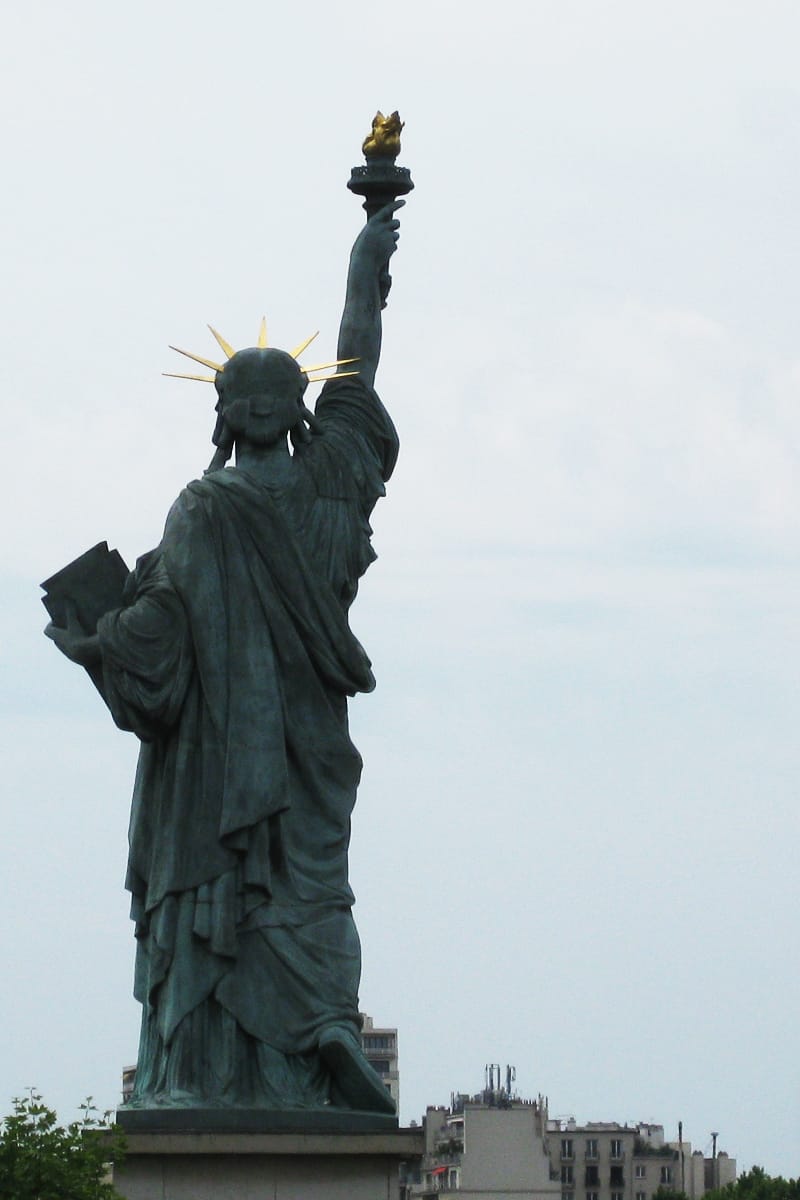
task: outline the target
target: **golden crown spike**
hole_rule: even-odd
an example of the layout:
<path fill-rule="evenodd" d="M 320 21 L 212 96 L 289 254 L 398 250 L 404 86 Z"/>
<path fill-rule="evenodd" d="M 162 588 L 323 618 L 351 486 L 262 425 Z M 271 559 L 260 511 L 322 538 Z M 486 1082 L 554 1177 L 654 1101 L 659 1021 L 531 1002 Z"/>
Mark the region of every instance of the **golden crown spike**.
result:
<path fill-rule="evenodd" d="M 359 374 L 358 369 L 339 373 L 336 368 L 357 362 L 358 358 L 343 358 L 308 366 L 298 365 L 301 372 L 306 375 L 309 382 L 317 383 L 333 378 L 351 377 Z M 182 349 L 176 346 L 170 345 L 170 349 L 215 371 L 216 375 L 207 375 L 171 372 L 167 371 L 161 373 L 167 377 L 214 383 L 219 373 L 224 373 L 225 365 L 200 355 Z M 218 345 L 224 352 L 228 361 L 236 353 L 235 348 L 209 323 L 208 328 Z M 290 351 L 290 356 L 296 360 L 318 335 L 319 331 L 315 331 Z M 257 348 L 268 348 L 266 317 L 262 317 L 257 337 Z M 332 374 L 317 374 L 332 369 Z"/>

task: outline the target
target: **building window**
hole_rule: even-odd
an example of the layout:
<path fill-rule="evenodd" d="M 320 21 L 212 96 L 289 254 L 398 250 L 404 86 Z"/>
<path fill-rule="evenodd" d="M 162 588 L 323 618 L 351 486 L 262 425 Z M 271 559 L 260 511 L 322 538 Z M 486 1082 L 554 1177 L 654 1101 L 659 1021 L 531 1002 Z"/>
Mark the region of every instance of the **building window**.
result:
<path fill-rule="evenodd" d="M 381 1075 L 385 1075 L 390 1073 L 390 1063 L 384 1059 L 370 1059 L 370 1064 L 377 1073 Z"/>
<path fill-rule="evenodd" d="M 636 1164 L 635 1169 L 635 1175 L 636 1179 L 646 1179 L 646 1168 L 644 1164 Z"/>
<path fill-rule="evenodd" d="M 660 1173 L 660 1183 L 663 1185 L 668 1185 L 672 1184 L 672 1166 L 662 1166 Z"/>
<path fill-rule="evenodd" d="M 623 1158 L 622 1139 L 611 1139 L 610 1146 L 610 1157 L 613 1159 L 619 1159 Z"/>
<path fill-rule="evenodd" d="M 638 1191 L 635 1195 L 635 1200 L 646 1200 L 646 1193 L 642 1191 Z"/>
<path fill-rule="evenodd" d="M 394 1039 L 385 1035 L 362 1035 L 362 1044 L 365 1051 L 394 1049 Z"/>
<path fill-rule="evenodd" d="M 622 1188 L 624 1185 L 624 1176 L 623 1167 L 620 1165 L 612 1165 L 610 1168 L 610 1177 L 609 1182 L 612 1189 L 617 1188 Z"/>
<path fill-rule="evenodd" d="M 623 1200 L 623 1193 L 615 1191 L 611 1193 L 611 1200 Z"/>
<path fill-rule="evenodd" d="M 585 1155 L 586 1159 L 598 1159 L 598 1142 L 596 1138 L 590 1138 L 586 1140 L 586 1150 Z"/>
<path fill-rule="evenodd" d="M 573 1157 L 573 1140 L 568 1138 L 563 1138 L 561 1141 L 561 1156 L 562 1160 L 571 1160 Z"/>
<path fill-rule="evenodd" d="M 587 1166 L 585 1172 L 585 1183 L 586 1187 L 597 1187 L 599 1184 L 599 1168 L 596 1166 Z"/>
<path fill-rule="evenodd" d="M 575 1200 L 575 1195 L 574 1191 L 562 1191 L 562 1200 Z"/>
<path fill-rule="evenodd" d="M 598 1192 L 594 1191 L 586 1191 L 586 1200 L 599 1200 L 599 1196 Z"/>
<path fill-rule="evenodd" d="M 574 1183 L 573 1169 L 572 1165 L 561 1165 L 561 1183 L 571 1185 Z"/>

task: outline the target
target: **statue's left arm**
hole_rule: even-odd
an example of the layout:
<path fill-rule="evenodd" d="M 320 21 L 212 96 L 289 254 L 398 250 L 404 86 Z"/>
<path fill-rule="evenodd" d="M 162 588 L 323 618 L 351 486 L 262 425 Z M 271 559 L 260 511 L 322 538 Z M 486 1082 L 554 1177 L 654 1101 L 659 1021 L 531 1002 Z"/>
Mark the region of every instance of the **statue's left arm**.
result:
<path fill-rule="evenodd" d="M 65 628 L 49 623 L 44 632 L 70 660 L 95 672 L 98 685 L 115 722 L 120 728 L 133 731 L 144 741 L 151 741 L 177 722 L 193 665 L 191 638 L 182 603 L 169 582 L 159 551 L 141 557 L 130 579 L 131 593 L 129 601 L 101 617 L 95 633 L 87 635 L 80 626 L 73 605 L 67 605 Z"/>
<path fill-rule="evenodd" d="M 373 387 L 381 349 L 381 310 L 385 303 L 388 286 L 388 263 L 397 246 L 399 225 L 395 212 L 405 203 L 402 199 L 386 206 L 368 220 L 354 243 L 350 258 L 345 302 L 340 328 L 337 355 L 339 359 L 358 358 L 359 379 L 368 387 Z"/>

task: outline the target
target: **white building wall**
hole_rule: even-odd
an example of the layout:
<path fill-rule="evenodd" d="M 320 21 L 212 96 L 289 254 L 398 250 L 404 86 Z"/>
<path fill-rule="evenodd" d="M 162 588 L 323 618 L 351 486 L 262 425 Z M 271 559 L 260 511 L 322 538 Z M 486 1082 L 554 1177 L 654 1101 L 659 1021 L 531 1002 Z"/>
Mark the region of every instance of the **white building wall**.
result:
<path fill-rule="evenodd" d="M 717 1187 L 724 1187 L 736 1181 L 736 1160 L 730 1157 L 726 1152 L 723 1151 L 718 1154 L 716 1161 Z"/>
<path fill-rule="evenodd" d="M 509 1200 L 560 1200 L 560 1183 L 550 1180 L 550 1163 L 543 1139 L 537 1128 L 537 1110 L 534 1105 L 506 1108 L 464 1107 L 464 1150 L 460 1173 L 460 1193 L 476 1200 L 502 1195 Z"/>

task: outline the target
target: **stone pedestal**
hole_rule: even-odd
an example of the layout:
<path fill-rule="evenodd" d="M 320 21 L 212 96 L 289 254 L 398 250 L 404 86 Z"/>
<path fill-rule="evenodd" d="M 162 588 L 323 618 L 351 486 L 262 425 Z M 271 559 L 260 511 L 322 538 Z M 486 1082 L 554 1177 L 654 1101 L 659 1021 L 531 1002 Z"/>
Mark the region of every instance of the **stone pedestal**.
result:
<path fill-rule="evenodd" d="M 414 1162 L 423 1154 L 424 1134 L 418 1129 L 396 1129 L 390 1132 L 258 1133 L 213 1133 L 193 1132 L 127 1133 L 127 1159 L 114 1170 L 114 1185 L 126 1200 L 399 1200 L 398 1168 L 401 1161 Z"/>

